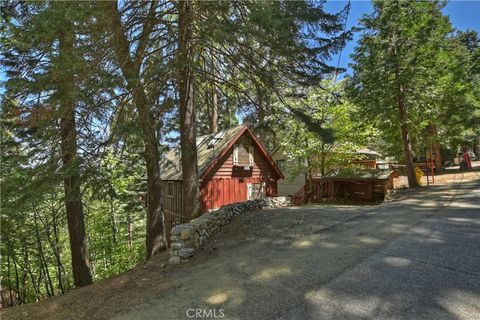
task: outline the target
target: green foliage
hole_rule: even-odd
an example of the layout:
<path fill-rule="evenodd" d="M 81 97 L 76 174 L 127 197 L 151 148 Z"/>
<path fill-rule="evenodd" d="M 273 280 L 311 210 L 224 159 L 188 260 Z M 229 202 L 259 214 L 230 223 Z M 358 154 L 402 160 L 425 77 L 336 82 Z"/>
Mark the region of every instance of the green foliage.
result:
<path fill-rule="evenodd" d="M 420 145 L 420 139 L 427 124 L 435 121 L 438 109 L 435 104 L 442 94 L 438 81 L 445 73 L 444 64 L 449 60 L 448 35 L 453 30 L 447 17 L 443 16 L 441 10 L 444 4 L 438 1 L 374 1 L 374 13 L 362 17 L 363 34 L 353 56 L 354 62 L 352 66 L 354 74 L 349 83 L 349 93 L 359 107 L 358 119 L 373 122 L 382 132 L 385 151 L 403 160 L 398 106 L 401 100 L 407 113 L 407 126 L 414 144 Z"/>
<path fill-rule="evenodd" d="M 280 145 L 287 159 L 287 170 L 290 174 L 289 179 L 294 179 L 298 174 L 305 173 L 325 175 L 332 170 L 340 165 L 344 165 L 347 160 L 357 157 L 354 152 L 364 146 L 369 144 L 376 138 L 377 132 L 371 126 L 355 122 L 351 116 L 357 111 L 356 107 L 344 97 L 344 82 L 334 83 L 333 78 L 321 82 L 321 88 L 311 88 L 306 91 L 304 98 L 300 99 L 292 99 L 289 103 L 293 104 L 295 108 L 301 110 L 320 126 L 325 131 L 331 132 L 332 136 L 324 136 L 316 131 L 312 131 L 309 126 L 293 117 L 289 117 L 283 120 L 284 129 L 282 131 Z"/>
<path fill-rule="evenodd" d="M 141 86 L 145 94 L 145 104 L 153 124 L 148 130 L 157 132 L 163 151 L 176 140 L 179 125 L 176 74 L 180 66 L 175 59 L 178 46 L 178 12 L 175 2 L 119 2 L 120 26 L 127 38 L 127 56 L 133 57 L 133 67 L 123 74 L 115 53 L 120 45 L 118 35 L 107 26 L 104 7 L 102 2 L 10 1 L 2 4 L 1 45 L 1 66 L 6 74 L 6 81 L 2 83 L 2 124 L 1 185 L 2 253 L 2 287 L 7 294 L 7 305 L 30 302 L 66 292 L 73 287 L 70 247 L 66 217 L 64 179 L 73 170 L 80 172 L 82 206 L 85 218 L 91 268 L 96 281 L 124 271 L 140 263 L 145 255 L 145 209 L 138 197 L 145 192 L 145 131 L 132 95 Z M 326 62 L 351 38 L 351 32 L 343 30 L 347 7 L 336 15 L 323 11 L 324 2 L 298 1 L 207 2 L 201 1 L 194 4 L 195 16 L 195 97 L 200 134 L 207 131 L 208 108 L 212 103 L 212 91 L 217 92 L 219 130 L 238 124 L 236 115 L 240 113 L 248 123 L 263 131 L 273 144 L 277 116 L 293 115 L 296 119 L 281 125 L 312 142 L 312 149 L 318 141 L 317 133 L 321 132 L 323 141 L 338 151 L 350 135 L 352 128 L 344 128 L 341 123 L 352 125 L 344 115 L 351 106 L 338 103 L 324 112 L 337 118 L 328 120 L 303 105 L 316 106 L 315 98 L 327 99 L 321 90 L 312 90 L 312 97 L 300 103 L 291 96 L 299 88 L 316 86 L 326 75 L 337 71 Z M 73 103 L 78 163 L 74 168 L 62 167 L 61 120 L 66 111 L 62 104 L 66 96 Z M 60 40 L 66 33 L 74 39 L 68 55 L 60 54 Z M 325 139 L 332 132 L 337 140 Z"/>
<path fill-rule="evenodd" d="M 219 105 L 220 122 L 227 124 L 232 122 L 222 120 L 238 113 L 266 141 L 274 134 L 275 123 L 269 123 L 265 116 L 278 111 L 272 107 L 278 102 L 282 102 L 298 88 L 317 85 L 327 75 L 337 71 L 327 63 L 330 56 L 337 53 L 351 37 L 351 30 L 344 31 L 344 20 L 348 7 L 336 14 L 326 13 L 323 8 L 324 2 L 296 1 L 289 2 L 267 1 L 247 2 L 199 2 L 195 8 L 198 13 L 196 17 L 197 44 L 196 83 L 199 110 L 199 126 L 205 127 L 206 112 L 211 100 L 204 89 L 214 86 L 225 103 Z M 291 108 L 290 114 L 315 127 L 315 123 L 308 123 L 311 119 L 299 110 Z"/>
<path fill-rule="evenodd" d="M 443 76 L 439 78 L 438 84 L 441 95 L 437 102 L 437 120 L 439 128 L 443 134 L 442 141 L 444 145 L 453 149 L 453 153 L 456 153 L 458 147 L 478 143 L 480 136 L 480 39 L 477 33 L 473 31 L 458 32 L 450 37 L 449 42 L 449 54 L 443 62 L 444 70 Z"/>
<path fill-rule="evenodd" d="M 1 252 L 4 261 L 10 262 L 2 264 L 2 283 L 6 305 L 31 302 L 68 291 L 72 286 L 68 232 L 65 215 L 63 188 L 60 176 L 53 173 L 47 180 L 43 175 L 46 167 L 42 164 L 31 163 L 24 147 L 11 129 L 18 121 L 17 117 L 3 109 L 1 137 L 2 149 L 1 157 L 2 169 L 0 198 L 1 202 L 2 241 Z M 145 256 L 145 213 L 138 196 L 142 189 L 143 165 L 137 153 L 131 153 L 129 149 L 124 149 L 123 154 L 114 154 L 111 148 L 102 157 L 97 167 L 90 167 L 89 175 L 84 175 L 84 206 L 92 269 L 95 279 L 103 279 L 129 269 L 142 262 Z M 11 300 L 9 290 L 13 291 Z"/>
<path fill-rule="evenodd" d="M 145 211 L 139 198 L 140 192 L 144 190 L 142 177 L 144 164 L 138 154 L 132 153 L 127 149 L 120 155 L 114 154 L 113 149 L 108 149 L 98 167 L 94 178 L 87 182 L 84 193 L 86 199 L 87 225 L 87 233 L 89 237 L 89 249 L 92 260 L 92 269 L 95 279 L 102 279 L 120 273 L 133 267 L 144 260 L 145 254 Z"/>
<path fill-rule="evenodd" d="M 64 113 L 59 92 L 64 74 L 74 75 L 76 86 L 69 92 L 75 100 L 80 170 L 82 180 L 83 206 L 86 217 L 88 241 L 93 248 L 90 261 L 95 270 L 95 279 L 102 279 L 132 267 L 144 259 L 144 213 L 136 194 L 138 181 L 143 177 L 142 162 L 125 152 L 115 155 L 115 167 L 106 165 L 110 155 L 121 143 L 105 148 L 113 140 L 108 136 L 110 130 L 118 134 L 119 140 L 124 131 L 118 126 L 109 127 L 110 116 L 115 115 L 117 120 L 123 116 L 115 114 L 114 101 L 121 107 L 121 103 L 113 98 L 117 78 L 109 73 L 99 59 L 101 51 L 91 50 L 94 36 L 87 18 L 92 16 L 92 8 L 86 3 L 33 3 L 11 2 L 3 15 L 1 64 L 6 72 L 7 80 L 3 83 L 2 108 L 0 112 L 2 123 L 1 185 L 2 257 L 9 262 L 1 265 L 3 296 L 6 306 L 34 301 L 68 291 L 73 285 L 72 277 L 69 232 L 67 227 L 63 178 L 72 168 L 62 168 L 62 154 L 60 148 L 59 120 Z M 65 16 L 76 25 L 77 42 L 73 50 L 73 59 L 60 58 L 58 37 L 64 30 Z M 106 218 L 117 214 L 116 220 L 110 223 L 111 229 L 106 229 Z M 109 197 L 98 186 L 106 186 L 109 181 L 111 186 Z M 105 235 L 116 238 L 116 246 L 111 245 Z M 99 181 L 99 177 L 108 177 L 107 181 Z M 134 135 L 128 141 L 135 141 Z"/>

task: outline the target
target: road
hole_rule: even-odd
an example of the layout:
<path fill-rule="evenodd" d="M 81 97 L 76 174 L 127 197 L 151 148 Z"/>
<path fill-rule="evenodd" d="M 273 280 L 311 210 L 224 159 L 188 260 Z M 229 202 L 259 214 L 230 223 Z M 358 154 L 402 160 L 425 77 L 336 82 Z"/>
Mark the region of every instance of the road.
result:
<path fill-rule="evenodd" d="M 2 319 L 96 319 L 134 320 L 193 319 L 299 319 L 480 319 L 480 177 L 471 175 L 475 180 L 459 180 L 450 184 L 417 191 L 404 191 L 393 201 L 376 206 L 315 206 L 260 210 L 239 216 L 220 233 L 211 238 L 207 247 L 189 263 L 163 268 L 153 259 L 147 264 L 123 274 L 38 303 L 10 308 L 1 314 Z"/>
<path fill-rule="evenodd" d="M 407 193 L 400 200 L 377 207 L 345 207 L 273 209 L 262 212 L 260 221 L 248 221 L 247 217 L 233 223 L 217 240 L 214 251 L 208 257 L 180 269 L 175 276 L 178 281 L 174 289 L 114 318 L 117 319 L 189 319 L 198 308 L 206 315 L 222 315 L 224 319 L 480 319 L 480 184 L 478 180 L 431 188 L 429 192 Z"/>

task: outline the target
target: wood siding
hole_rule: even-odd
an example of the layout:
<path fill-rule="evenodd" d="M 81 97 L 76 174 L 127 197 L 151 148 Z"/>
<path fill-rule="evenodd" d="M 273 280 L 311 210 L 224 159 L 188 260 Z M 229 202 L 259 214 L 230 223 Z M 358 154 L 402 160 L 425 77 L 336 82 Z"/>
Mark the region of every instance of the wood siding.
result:
<path fill-rule="evenodd" d="M 164 222 L 165 234 L 167 241 L 168 247 L 170 243 L 171 229 L 175 226 L 184 222 L 183 219 L 183 212 L 182 189 L 182 181 L 161 181 L 162 195 L 162 204 L 164 215 Z M 171 195 L 168 191 L 172 191 Z"/>
<path fill-rule="evenodd" d="M 251 178 L 221 178 L 206 180 L 203 181 L 200 187 L 201 208 L 204 213 L 209 211 L 231 203 L 247 201 L 248 199 L 248 191 L 247 187 L 249 183 L 256 184 L 261 183 L 265 183 L 266 187 L 266 196 L 275 196 L 276 194 L 277 185 L 276 180 L 272 181 L 259 177 L 253 177 Z"/>
<path fill-rule="evenodd" d="M 257 148 L 254 148 L 253 153 L 253 167 L 249 170 L 244 170 L 244 166 L 233 166 L 233 147 L 231 147 L 222 158 L 218 160 L 212 171 L 205 178 L 205 180 L 220 178 L 263 178 L 276 177 L 276 174 Z M 238 141 L 242 143 L 246 143 L 247 137 L 243 136 Z"/>

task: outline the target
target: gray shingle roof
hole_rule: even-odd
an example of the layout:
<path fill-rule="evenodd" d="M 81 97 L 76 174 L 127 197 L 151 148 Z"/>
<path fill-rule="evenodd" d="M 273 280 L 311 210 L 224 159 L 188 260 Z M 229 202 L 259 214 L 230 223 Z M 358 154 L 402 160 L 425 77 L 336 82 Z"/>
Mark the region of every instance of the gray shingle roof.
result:
<path fill-rule="evenodd" d="M 198 173 L 200 177 L 211 163 L 227 146 L 240 130 L 246 127 L 244 125 L 234 127 L 212 134 L 197 137 L 197 151 Z M 161 180 L 182 180 L 181 157 L 180 148 L 176 148 L 172 149 L 165 155 L 160 164 L 161 174 Z"/>

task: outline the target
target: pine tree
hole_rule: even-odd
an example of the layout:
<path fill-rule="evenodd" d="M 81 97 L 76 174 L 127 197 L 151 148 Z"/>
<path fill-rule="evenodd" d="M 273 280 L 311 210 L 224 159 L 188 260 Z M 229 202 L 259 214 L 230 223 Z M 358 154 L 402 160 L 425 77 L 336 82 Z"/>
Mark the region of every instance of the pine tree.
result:
<path fill-rule="evenodd" d="M 135 108 L 138 114 L 138 126 L 142 131 L 142 137 L 144 145 L 144 154 L 147 176 L 147 211 L 146 254 L 148 258 L 166 248 L 166 241 L 164 237 L 163 212 L 161 197 L 159 140 L 158 131 L 158 118 L 155 114 L 155 102 L 156 95 L 148 95 L 147 86 L 144 76 L 149 75 L 158 64 L 153 64 L 146 57 L 149 51 L 156 48 L 153 44 L 155 36 L 160 37 L 154 33 L 155 26 L 160 16 L 163 15 L 162 10 L 167 10 L 161 7 L 157 1 L 143 3 L 139 6 L 134 3 L 126 3 L 121 13 L 117 2 L 105 2 L 101 12 L 100 19 L 106 21 L 110 36 L 109 46 L 115 54 L 115 60 L 126 83 L 126 89 L 132 97 Z M 122 12 L 134 20 L 132 28 L 141 28 L 140 35 L 133 40 L 128 38 L 127 34 L 131 34 L 129 29 L 123 25 L 126 17 L 122 16 Z M 144 13 L 146 17 L 139 17 L 137 10 Z M 164 88 L 164 83 L 159 85 Z"/>
<path fill-rule="evenodd" d="M 323 9 L 323 3 L 318 4 L 307 1 L 283 2 L 268 1 L 256 2 L 216 2 L 182 1 L 177 4 L 178 22 L 178 61 L 176 65 L 178 76 L 177 85 L 180 99 L 179 103 L 181 127 L 183 198 L 188 206 L 186 210 L 192 218 L 197 214 L 198 182 L 195 146 L 196 128 L 196 105 L 200 105 L 201 96 L 208 97 L 211 87 L 220 88 L 222 92 L 230 92 L 237 103 L 243 103 L 246 109 L 255 109 L 251 114 L 261 132 L 274 131 L 266 129 L 265 119 L 267 114 L 271 112 L 270 101 L 277 99 L 283 100 L 289 93 L 288 87 L 308 86 L 315 85 L 327 74 L 335 71 L 335 68 L 328 66 L 325 62 L 332 54 L 338 52 L 351 36 L 351 32 L 344 32 L 344 19 L 348 8 L 337 14 L 327 14 Z M 309 122 L 311 127 L 316 127 L 316 123 L 298 110 L 291 113 Z M 215 121 L 211 118 L 216 112 L 212 112 L 207 118 L 212 122 L 210 131 L 215 131 Z M 216 90 L 212 93 L 211 106 L 215 111 L 215 94 Z M 207 107 L 207 113 L 212 109 Z"/>
<path fill-rule="evenodd" d="M 196 217 L 200 214 L 199 191 L 199 182 L 197 161 L 196 140 L 196 113 L 194 100 L 195 98 L 195 76 L 193 68 L 194 58 L 194 18 L 196 14 L 195 10 L 196 8 L 195 1 L 186 0 L 178 2 L 177 6 L 178 14 L 178 30 L 177 75 L 177 82 L 179 97 L 181 155 L 182 163 L 182 200 L 184 203 L 184 218 L 187 222 Z"/>
<path fill-rule="evenodd" d="M 364 33 L 353 55 L 354 62 L 352 66 L 354 73 L 350 83 L 351 93 L 357 103 L 362 107 L 361 111 L 367 119 L 373 120 L 378 119 L 384 133 L 389 133 L 393 130 L 400 130 L 403 149 L 403 157 L 406 163 L 409 186 L 416 187 L 412 147 L 412 133 L 420 133 L 424 128 L 419 125 L 423 120 L 422 116 L 427 108 L 432 105 L 433 98 L 429 93 L 434 92 L 439 72 L 436 63 L 440 57 L 448 35 L 451 30 L 451 25 L 441 11 L 443 4 L 438 1 L 374 1 L 374 13 L 361 18 Z"/>
<path fill-rule="evenodd" d="M 53 164 L 50 160 L 60 156 L 62 163 L 61 171 L 65 192 L 65 204 L 68 223 L 74 280 L 76 287 L 92 283 L 89 267 L 89 258 L 85 233 L 84 216 L 82 205 L 80 162 L 78 155 L 78 130 L 77 116 L 79 101 L 79 87 L 86 83 L 78 78 L 82 72 L 82 65 L 79 61 L 80 54 L 74 22 L 81 20 L 82 7 L 65 3 L 37 3 L 33 4 L 19 4 L 12 9 L 12 17 L 8 21 L 8 40 L 4 49 L 2 63 L 7 71 L 8 80 L 6 84 L 7 92 L 6 97 L 12 101 L 20 101 L 19 110 L 26 115 L 21 118 L 26 127 L 17 129 L 29 145 L 30 152 L 34 155 L 31 161 L 41 164 L 42 162 Z M 45 166 L 49 170 L 56 170 L 50 166 Z M 58 149 L 56 141 L 60 141 Z M 44 177 L 49 177 L 46 171 Z"/>

